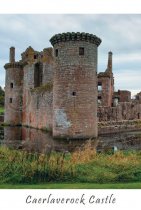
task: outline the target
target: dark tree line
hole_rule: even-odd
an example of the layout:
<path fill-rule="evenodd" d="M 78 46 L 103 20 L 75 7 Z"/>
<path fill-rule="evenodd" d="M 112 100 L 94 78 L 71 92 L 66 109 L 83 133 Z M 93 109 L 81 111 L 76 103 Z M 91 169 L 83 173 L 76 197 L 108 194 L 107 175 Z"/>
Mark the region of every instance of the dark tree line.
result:
<path fill-rule="evenodd" d="M 0 106 L 3 107 L 4 105 L 4 97 L 5 93 L 1 86 L 0 87 Z"/>

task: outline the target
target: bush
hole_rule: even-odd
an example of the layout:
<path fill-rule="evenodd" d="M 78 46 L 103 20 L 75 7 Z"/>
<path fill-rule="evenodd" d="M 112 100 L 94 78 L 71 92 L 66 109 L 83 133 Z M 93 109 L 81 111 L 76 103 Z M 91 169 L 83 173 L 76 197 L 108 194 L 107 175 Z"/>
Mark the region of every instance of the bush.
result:
<path fill-rule="evenodd" d="M 0 85 L 0 107 L 3 107 L 4 105 L 4 95 L 5 95 L 4 91 L 1 87 Z"/>

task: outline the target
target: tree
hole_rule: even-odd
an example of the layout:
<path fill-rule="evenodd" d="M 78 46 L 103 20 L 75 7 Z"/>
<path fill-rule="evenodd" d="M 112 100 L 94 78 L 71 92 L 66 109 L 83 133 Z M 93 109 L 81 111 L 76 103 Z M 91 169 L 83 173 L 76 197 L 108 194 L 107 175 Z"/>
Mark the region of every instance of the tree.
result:
<path fill-rule="evenodd" d="M 1 86 L 0 87 L 0 106 L 3 107 L 4 105 L 4 99 L 5 93 Z"/>

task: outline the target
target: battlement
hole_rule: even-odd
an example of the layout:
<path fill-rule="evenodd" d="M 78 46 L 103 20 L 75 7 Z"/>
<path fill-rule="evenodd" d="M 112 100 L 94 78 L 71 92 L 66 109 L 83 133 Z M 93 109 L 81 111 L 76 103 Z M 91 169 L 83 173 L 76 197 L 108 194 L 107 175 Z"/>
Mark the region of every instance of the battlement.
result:
<path fill-rule="evenodd" d="M 32 64 L 38 62 L 46 62 L 51 63 L 53 59 L 53 48 L 49 47 L 51 48 L 44 48 L 43 51 L 39 52 L 40 51 L 36 51 L 30 46 L 21 54 L 22 58 L 22 62 L 24 62 L 28 64 Z"/>
<path fill-rule="evenodd" d="M 108 60 L 106 70 L 97 74 L 98 47 L 102 41 L 102 40 L 95 35 L 82 32 L 66 32 L 68 33 L 55 34 L 50 40 L 53 47 L 45 48 L 40 51 L 36 51 L 30 45 L 21 55 L 21 60 L 15 62 L 15 47 L 11 47 L 9 51 L 9 60 L 4 67 L 6 70 L 6 78 L 5 82 L 6 86 L 5 91 L 5 123 L 13 125 L 25 125 L 41 129 L 52 130 L 52 134 L 54 138 L 76 139 L 90 138 L 97 137 L 98 131 L 97 120 L 102 121 L 119 121 L 126 120 L 141 119 L 141 92 L 136 96 L 136 100 L 131 100 L 131 95 L 130 91 L 124 90 L 119 90 L 118 92 L 114 92 L 114 79 L 112 61 L 112 57 L 113 53 L 109 50 L 108 55 Z"/>
<path fill-rule="evenodd" d="M 12 63 L 8 63 L 4 65 L 5 70 L 6 69 L 11 68 L 21 68 L 22 70 L 23 64 L 20 62 L 16 62 Z"/>
<path fill-rule="evenodd" d="M 78 33 L 73 32 L 69 33 L 71 32 L 66 32 L 68 33 L 57 34 L 53 36 L 50 40 L 50 41 L 53 46 L 57 43 L 63 42 L 74 41 L 84 41 L 92 43 L 96 45 L 97 46 L 99 46 L 102 41 L 102 40 L 95 35 L 87 33 L 81 32 L 83 33 L 77 32 Z"/>

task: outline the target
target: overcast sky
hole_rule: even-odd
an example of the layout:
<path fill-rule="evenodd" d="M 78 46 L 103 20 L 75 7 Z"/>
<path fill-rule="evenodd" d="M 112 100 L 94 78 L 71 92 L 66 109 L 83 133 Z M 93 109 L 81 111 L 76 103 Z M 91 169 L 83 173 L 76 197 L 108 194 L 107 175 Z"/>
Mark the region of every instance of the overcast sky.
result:
<path fill-rule="evenodd" d="M 105 71 L 107 64 L 107 57 L 108 51 L 113 51 L 113 71 L 115 79 L 115 90 L 121 89 L 126 90 L 132 91 L 132 94 L 141 91 L 141 15 L 67 15 L 63 15 L 0 15 L 0 85 L 4 88 L 5 80 L 5 71 L 3 67 L 5 63 L 9 61 L 9 48 L 13 45 L 16 49 L 16 60 L 19 60 L 22 52 L 25 51 L 28 46 L 32 46 L 36 50 L 40 51 L 44 48 L 51 46 L 49 40 L 53 35 L 57 33 L 68 32 L 85 32 L 92 33 L 96 35 L 102 39 L 102 42 L 98 50 L 98 72 Z"/>

